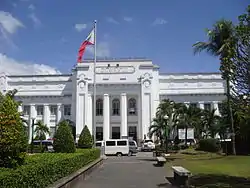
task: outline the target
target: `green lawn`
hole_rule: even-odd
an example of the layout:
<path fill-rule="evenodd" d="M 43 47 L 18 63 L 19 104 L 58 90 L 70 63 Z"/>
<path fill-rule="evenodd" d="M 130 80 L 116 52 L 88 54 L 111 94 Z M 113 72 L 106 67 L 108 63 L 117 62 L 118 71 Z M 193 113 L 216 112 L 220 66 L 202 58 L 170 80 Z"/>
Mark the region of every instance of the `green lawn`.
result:
<path fill-rule="evenodd" d="M 169 168 L 174 165 L 182 166 L 190 171 L 194 175 L 191 179 L 191 184 L 192 184 L 198 187 L 222 187 L 220 188 L 229 187 L 237 187 L 241 188 L 250 187 L 250 156 L 224 156 L 215 154 L 207 153 L 202 153 L 197 155 L 183 154 L 171 154 L 169 161 L 166 166 Z"/>

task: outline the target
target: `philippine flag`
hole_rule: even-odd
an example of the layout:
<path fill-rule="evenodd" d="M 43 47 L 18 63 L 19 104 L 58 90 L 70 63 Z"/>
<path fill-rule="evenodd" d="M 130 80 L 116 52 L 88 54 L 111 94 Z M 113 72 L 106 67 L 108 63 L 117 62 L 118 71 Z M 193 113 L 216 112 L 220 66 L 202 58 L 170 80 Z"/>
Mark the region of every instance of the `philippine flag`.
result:
<path fill-rule="evenodd" d="M 86 48 L 86 46 L 90 45 L 94 45 L 95 37 L 95 28 L 93 28 L 92 31 L 91 31 L 86 39 L 81 45 L 78 52 L 78 61 L 76 62 L 81 63 L 82 61 L 82 57 L 84 52 Z"/>

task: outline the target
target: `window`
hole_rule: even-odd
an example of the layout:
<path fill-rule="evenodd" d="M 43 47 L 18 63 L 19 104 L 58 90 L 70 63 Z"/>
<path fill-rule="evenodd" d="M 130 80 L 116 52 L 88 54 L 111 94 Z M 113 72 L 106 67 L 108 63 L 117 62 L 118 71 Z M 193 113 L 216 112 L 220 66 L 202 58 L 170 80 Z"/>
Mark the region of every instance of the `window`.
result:
<path fill-rule="evenodd" d="M 41 105 L 37 106 L 37 115 L 43 115 L 43 107 L 44 106 Z"/>
<path fill-rule="evenodd" d="M 120 103 L 119 99 L 114 99 L 112 102 L 112 115 L 120 115 Z"/>
<path fill-rule="evenodd" d="M 134 98 L 130 98 L 128 102 L 128 114 L 131 115 L 136 115 L 136 100 Z"/>
<path fill-rule="evenodd" d="M 197 103 L 190 103 L 190 106 L 194 108 L 197 107 Z"/>
<path fill-rule="evenodd" d="M 130 141 L 129 144 L 131 146 L 135 146 L 135 142 Z"/>
<path fill-rule="evenodd" d="M 23 114 L 25 115 L 29 115 L 30 113 L 30 106 L 26 105 L 24 105 L 23 110 Z"/>
<path fill-rule="evenodd" d="M 96 143 L 96 147 L 101 147 L 102 145 L 102 143 Z"/>
<path fill-rule="evenodd" d="M 52 105 L 51 107 L 50 105 L 50 111 L 51 115 L 56 115 L 57 111 L 57 106 L 56 105 Z"/>
<path fill-rule="evenodd" d="M 205 103 L 204 105 L 204 109 L 208 111 L 211 111 L 211 104 L 209 103 Z"/>
<path fill-rule="evenodd" d="M 71 114 L 71 105 L 64 105 L 64 115 L 66 116 L 70 116 Z"/>
<path fill-rule="evenodd" d="M 98 99 L 96 102 L 96 115 L 99 116 L 103 116 L 103 100 L 102 99 Z"/>
<path fill-rule="evenodd" d="M 115 141 L 106 141 L 106 146 L 115 146 L 115 144 L 116 146 Z"/>
<path fill-rule="evenodd" d="M 126 146 L 127 145 L 127 141 L 117 141 L 117 146 Z"/>

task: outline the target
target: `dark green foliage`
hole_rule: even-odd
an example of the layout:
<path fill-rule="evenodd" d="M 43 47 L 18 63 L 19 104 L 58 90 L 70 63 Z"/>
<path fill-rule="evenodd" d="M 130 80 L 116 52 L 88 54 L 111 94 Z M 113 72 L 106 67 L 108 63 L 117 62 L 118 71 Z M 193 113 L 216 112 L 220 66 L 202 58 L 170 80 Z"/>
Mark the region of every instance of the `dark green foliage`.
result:
<path fill-rule="evenodd" d="M 43 133 L 39 134 L 41 135 L 36 135 L 34 139 L 35 140 L 46 140 L 46 135 Z"/>
<path fill-rule="evenodd" d="M 8 188 L 24 187 L 37 188 L 42 188 L 46 187 L 56 181 L 76 171 L 84 166 L 89 163 L 100 157 L 100 150 L 96 149 L 87 149 L 89 150 L 79 151 L 75 153 L 48 153 L 38 154 L 33 156 L 29 156 L 27 160 L 27 164 L 19 167 L 15 170 L 9 169 L 0 169 L 0 186 Z"/>
<path fill-rule="evenodd" d="M 21 117 L 20 119 L 20 114 L 17 110 L 18 106 L 18 104 L 13 98 L 16 91 L 12 91 L 3 96 L 0 92 L 0 167 L 4 167 L 11 168 L 18 166 L 24 163 L 25 157 L 25 153 L 27 146 L 27 137 L 25 133 L 22 121 Z"/>
<path fill-rule="evenodd" d="M 78 142 L 78 147 L 81 148 L 92 148 L 93 144 L 93 140 L 89 130 L 87 126 L 85 125 L 80 135 Z"/>
<path fill-rule="evenodd" d="M 74 139 L 72 134 L 71 129 L 68 123 L 69 122 L 63 121 L 59 123 L 58 128 L 55 134 L 54 139 L 55 139 L 53 145 L 55 152 L 66 153 L 74 153 L 76 149 L 75 146 Z"/>
<path fill-rule="evenodd" d="M 221 148 L 220 141 L 218 139 L 214 139 L 210 138 L 212 139 L 203 139 L 199 141 L 199 145 L 198 150 L 210 152 L 219 152 Z"/>

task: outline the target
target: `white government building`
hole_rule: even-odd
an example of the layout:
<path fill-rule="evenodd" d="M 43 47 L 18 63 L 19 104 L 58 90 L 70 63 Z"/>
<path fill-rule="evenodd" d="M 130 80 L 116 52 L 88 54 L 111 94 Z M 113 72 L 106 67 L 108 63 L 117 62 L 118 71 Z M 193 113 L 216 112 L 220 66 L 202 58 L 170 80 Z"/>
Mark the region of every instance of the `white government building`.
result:
<path fill-rule="evenodd" d="M 204 109 L 208 109 L 215 108 L 217 114 L 219 114 L 221 101 L 225 99 L 225 83 L 222 79 L 220 73 L 160 73 L 158 66 L 153 64 L 151 60 L 143 59 L 113 59 L 111 60 L 98 60 L 96 64 L 96 86 L 97 90 L 96 101 L 96 136 L 97 140 L 112 138 L 119 138 L 123 136 L 133 137 L 135 140 L 139 141 L 147 137 L 148 129 L 155 114 L 160 101 L 164 99 L 169 99 L 189 105 L 196 105 Z M 41 120 L 50 128 L 50 135 L 47 137 L 53 137 L 56 124 L 63 119 L 68 119 L 76 123 L 76 133 L 77 138 L 86 124 L 92 133 L 93 129 L 93 89 L 94 65 L 93 60 L 85 60 L 82 64 L 77 64 L 70 74 L 46 75 L 0 75 L 0 91 L 4 93 L 9 90 L 18 89 L 16 100 L 23 102 L 19 109 L 29 121 L 31 126 L 32 118 L 36 121 Z"/>

